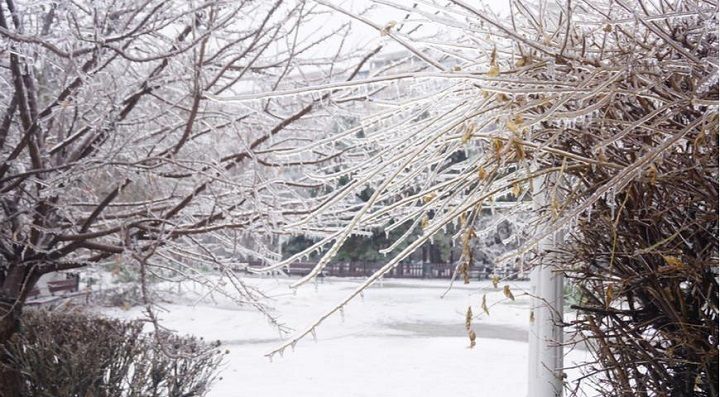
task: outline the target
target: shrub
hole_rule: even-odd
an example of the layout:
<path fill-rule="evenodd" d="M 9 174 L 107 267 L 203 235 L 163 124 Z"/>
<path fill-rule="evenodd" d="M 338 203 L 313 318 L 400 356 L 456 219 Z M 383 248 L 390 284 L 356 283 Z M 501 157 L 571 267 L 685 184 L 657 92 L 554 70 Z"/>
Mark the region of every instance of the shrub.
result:
<path fill-rule="evenodd" d="M 23 317 L 20 332 L 16 333 L 6 347 L 7 360 L 5 365 L 20 373 L 22 380 L 19 395 L 24 397 L 89 396 L 107 397 L 134 396 L 172 397 L 205 395 L 214 380 L 222 355 L 218 349 L 219 343 L 210 345 L 194 337 L 181 337 L 167 332 L 153 333 L 142 333 L 143 323 L 136 321 L 125 321 L 103 318 L 77 311 L 67 311 L 27 310 Z"/>

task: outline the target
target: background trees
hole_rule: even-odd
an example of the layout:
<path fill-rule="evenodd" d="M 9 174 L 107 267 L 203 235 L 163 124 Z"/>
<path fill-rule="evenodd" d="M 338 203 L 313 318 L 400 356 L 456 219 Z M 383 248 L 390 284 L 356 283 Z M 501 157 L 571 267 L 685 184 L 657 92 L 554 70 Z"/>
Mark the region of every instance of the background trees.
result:
<path fill-rule="evenodd" d="M 249 248 L 237 241 L 253 241 L 253 255 L 267 259 L 276 255 L 264 246 L 292 219 L 308 211 L 315 204 L 301 191 L 318 185 L 305 177 L 303 167 L 316 167 L 343 154 L 341 150 L 305 152 L 280 158 L 275 154 L 322 136 L 328 124 L 328 114 L 315 111 L 330 95 L 291 100 L 268 100 L 241 107 L 229 107 L 207 98 L 212 96 L 294 87 L 331 80 L 352 80 L 372 52 L 362 57 L 340 59 L 337 51 L 348 26 L 329 24 L 326 30 L 315 29 L 316 6 L 294 1 L 250 2 L 205 1 L 196 3 L 155 1 L 87 2 L 31 2 L 7 0 L 0 7 L 0 33 L 3 58 L 0 71 L 2 119 L 0 126 L 0 224 L 0 344 L 13 334 L 24 298 L 40 276 L 49 272 L 83 267 L 102 261 L 114 261 L 120 266 L 135 267 L 143 280 L 150 275 L 173 279 L 197 277 L 192 265 L 202 262 L 221 271 Z M 229 271 L 238 301 L 253 302 L 253 296 Z"/>

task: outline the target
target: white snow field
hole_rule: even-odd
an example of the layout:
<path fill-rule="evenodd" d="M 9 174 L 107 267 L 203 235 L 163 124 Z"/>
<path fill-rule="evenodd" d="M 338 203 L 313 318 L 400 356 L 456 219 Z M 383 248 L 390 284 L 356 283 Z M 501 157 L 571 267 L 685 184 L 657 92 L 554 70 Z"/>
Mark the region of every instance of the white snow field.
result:
<path fill-rule="evenodd" d="M 185 284 L 179 303 L 163 305 L 159 315 L 164 326 L 179 332 L 201 336 L 210 341 L 219 340 L 228 351 L 221 375 L 209 397 L 261 396 L 266 397 L 401 396 L 525 396 L 527 371 L 527 326 L 529 319 L 529 299 L 521 292 L 530 286 L 527 282 L 509 282 L 517 300 L 509 301 L 503 296 L 502 287 L 494 289 L 489 281 L 476 281 L 466 286 L 458 282 L 444 298 L 439 297 L 449 284 L 446 280 L 387 280 L 366 290 L 362 299 L 351 301 L 342 314 L 332 316 L 318 328 L 316 341 L 311 337 L 301 340 L 292 351 L 288 348 L 282 356 L 276 354 L 271 361 L 264 355 L 281 344 L 282 340 L 277 329 L 268 325 L 265 317 L 250 307 L 240 307 L 215 297 L 193 305 L 193 286 Z M 250 278 L 247 282 L 262 289 L 269 297 L 275 313 L 283 323 L 296 330 L 303 329 L 352 291 L 363 280 L 349 279 L 326 279 L 315 286 L 301 287 L 294 296 L 289 288 L 291 280 Z M 465 327 L 465 315 L 468 305 L 472 305 L 475 316 L 473 327 L 478 336 L 476 348 L 470 349 Z M 108 309 L 105 313 L 124 318 L 142 317 L 141 307 L 128 310 Z M 587 352 L 575 349 L 566 355 L 566 366 L 586 358 Z M 482 315 L 482 294 L 486 294 L 491 316 Z"/>

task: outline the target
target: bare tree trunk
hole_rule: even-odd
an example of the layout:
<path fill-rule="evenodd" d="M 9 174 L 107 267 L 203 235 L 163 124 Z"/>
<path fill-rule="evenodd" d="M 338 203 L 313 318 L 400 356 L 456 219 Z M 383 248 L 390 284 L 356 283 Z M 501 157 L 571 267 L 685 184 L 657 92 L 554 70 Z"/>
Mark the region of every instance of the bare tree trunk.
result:
<path fill-rule="evenodd" d="M 9 360 L 6 354 L 5 346 L 12 336 L 17 332 L 19 327 L 22 308 L 27 292 L 32 288 L 39 277 L 29 277 L 30 275 L 24 266 L 15 266 L 10 268 L 0 287 L 0 397 L 20 397 L 21 376 L 18 371 L 8 366 Z"/>
<path fill-rule="evenodd" d="M 4 313 L 0 319 L 0 397 L 20 397 L 19 393 L 21 384 L 21 376 L 18 370 L 14 369 L 7 365 L 8 359 L 5 349 L 5 345 L 18 329 L 21 309 L 19 304 L 15 304 L 13 308 L 8 312 Z M 2 302 L 4 312 L 7 302 Z"/>

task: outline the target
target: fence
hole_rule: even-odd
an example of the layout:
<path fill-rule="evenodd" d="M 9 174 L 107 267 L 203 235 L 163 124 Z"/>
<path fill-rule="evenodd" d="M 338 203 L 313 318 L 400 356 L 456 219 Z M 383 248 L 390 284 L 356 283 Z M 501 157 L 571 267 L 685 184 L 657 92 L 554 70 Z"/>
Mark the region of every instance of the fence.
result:
<path fill-rule="evenodd" d="M 383 276 L 389 278 L 430 278 L 447 279 L 451 278 L 455 269 L 455 264 L 439 263 L 403 263 L 398 265 Z M 322 271 L 321 276 L 344 277 L 368 277 L 374 273 L 382 267 L 385 263 L 367 262 L 347 262 L 345 263 L 332 263 L 327 265 Z M 292 275 L 303 276 L 309 274 L 314 267 L 316 263 L 304 262 L 297 262 L 289 265 L 285 270 L 287 274 Z M 487 278 L 492 271 L 489 267 L 472 267 L 470 273 L 472 278 L 476 279 L 481 278 Z M 250 263 L 249 267 L 260 267 L 259 264 Z"/>

